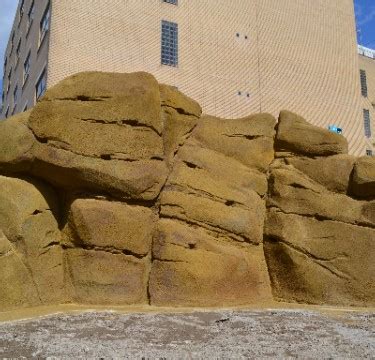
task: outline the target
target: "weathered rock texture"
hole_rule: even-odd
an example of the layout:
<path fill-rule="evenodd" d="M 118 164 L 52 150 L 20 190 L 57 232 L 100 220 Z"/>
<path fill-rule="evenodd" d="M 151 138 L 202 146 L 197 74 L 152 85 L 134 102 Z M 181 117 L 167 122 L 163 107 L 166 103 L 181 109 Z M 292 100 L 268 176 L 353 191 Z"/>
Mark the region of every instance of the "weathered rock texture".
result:
<path fill-rule="evenodd" d="M 172 87 L 160 84 L 149 74 L 82 73 L 72 76 L 51 89 L 31 111 L 14 117 L 0 124 L 0 205 L 0 310 L 21 307 L 70 302 L 92 304 L 146 304 L 162 306 L 235 306 L 274 301 L 357 306 L 375 306 L 375 160 L 371 158 L 356 158 L 347 154 L 347 142 L 343 137 L 312 125 L 293 113 L 282 111 L 278 121 L 266 113 L 233 120 L 202 116 L 200 105 Z"/>

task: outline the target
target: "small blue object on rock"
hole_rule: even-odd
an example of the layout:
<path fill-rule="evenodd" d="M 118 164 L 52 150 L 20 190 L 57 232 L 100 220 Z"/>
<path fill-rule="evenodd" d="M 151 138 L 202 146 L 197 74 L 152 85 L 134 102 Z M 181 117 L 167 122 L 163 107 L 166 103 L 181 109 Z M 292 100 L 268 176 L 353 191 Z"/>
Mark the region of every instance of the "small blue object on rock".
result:
<path fill-rule="evenodd" d="M 343 131 L 342 128 L 337 127 L 336 125 L 329 125 L 328 128 L 329 131 L 334 132 L 338 134 L 342 134 Z"/>

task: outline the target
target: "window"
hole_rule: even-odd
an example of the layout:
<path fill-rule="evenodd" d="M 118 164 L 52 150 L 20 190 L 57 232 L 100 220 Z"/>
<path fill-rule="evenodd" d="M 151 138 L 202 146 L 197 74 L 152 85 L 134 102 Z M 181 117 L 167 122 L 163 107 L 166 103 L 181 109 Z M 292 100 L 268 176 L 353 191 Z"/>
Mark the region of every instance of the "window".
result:
<path fill-rule="evenodd" d="M 11 47 L 10 54 L 13 52 L 14 44 L 15 33 L 13 31 L 11 39 Z"/>
<path fill-rule="evenodd" d="M 37 100 L 44 94 L 46 90 L 47 82 L 46 70 L 44 69 L 37 82 L 36 87 L 36 98 Z"/>
<path fill-rule="evenodd" d="M 363 109 L 364 124 L 365 132 L 365 136 L 368 138 L 372 137 L 371 136 L 371 130 L 370 115 L 369 110 L 365 109 Z"/>
<path fill-rule="evenodd" d="M 18 87 L 17 84 L 13 92 L 13 99 L 14 109 L 17 105 L 18 97 Z"/>
<path fill-rule="evenodd" d="M 27 80 L 29 76 L 30 70 L 30 63 L 31 53 L 29 50 L 29 52 L 26 59 L 24 63 L 24 71 L 23 82 L 25 83 Z"/>
<path fill-rule="evenodd" d="M 28 14 L 28 23 L 27 30 L 28 32 L 30 28 L 34 18 L 34 14 L 35 10 L 34 5 L 34 1 L 32 1 L 32 2 L 29 9 Z"/>
<path fill-rule="evenodd" d="M 366 150 L 366 155 L 369 156 L 373 156 L 373 154 L 372 150 Z"/>
<path fill-rule="evenodd" d="M 163 2 L 175 5 L 178 5 L 178 0 L 163 0 Z"/>
<path fill-rule="evenodd" d="M 17 65 L 20 57 L 21 45 L 21 39 L 20 39 L 17 45 L 16 52 L 16 63 Z"/>
<path fill-rule="evenodd" d="M 19 9 L 20 17 L 21 19 L 24 13 L 24 0 L 21 0 Z"/>
<path fill-rule="evenodd" d="M 40 44 L 41 44 L 47 33 L 49 29 L 50 23 L 50 6 L 49 3 L 43 15 L 42 19 L 40 23 Z"/>
<path fill-rule="evenodd" d="M 9 112 L 9 106 L 8 106 L 5 114 L 5 118 L 8 118 Z"/>
<path fill-rule="evenodd" d="M 23 109 L 23 112 L 26 112 L 28 109 L 28 103 L 27 101 Z"/>
<path fill-rule="evenodd" d="M 366 71 L 364 70 L 360 70 L 360 76 L 361 86 L 361 90 L 362 96 L 367 97 L 368 95 L 367 80 Z"/>
<path fill-rule="evenodd" d="M 163 65 L 176 66 L 178 65 L 178 24 L 171 22 L 166 21 L 162 21 L 162 25 L 161 48 L 161 62 Z"/>
<path fill-rule="evenodd" d="M 7 90 L 7 93 L 9 93 L 11 82 L 12 73 L 12 69 L 11 68 L 8 74 Z"/>

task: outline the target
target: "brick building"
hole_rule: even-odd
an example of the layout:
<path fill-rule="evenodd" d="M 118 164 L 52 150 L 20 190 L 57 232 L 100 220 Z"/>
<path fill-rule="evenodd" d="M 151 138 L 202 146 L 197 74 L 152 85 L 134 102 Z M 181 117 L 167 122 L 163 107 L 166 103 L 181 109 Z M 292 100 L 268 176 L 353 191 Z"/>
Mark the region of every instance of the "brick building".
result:
<path fill-rule="evenodd" d="M 375 50 L 374 50 L 359 46 L 358 48 L 359 56 L 360 78 L 361 84 L 362 104 L 362 108 L 364 120 L 364 128 L 366 140 L 366 155 L 375 155 L 375 132 L 375 128 L 372 120 L 375 120 Z"/>
<path fill-rule="evenodd" d="M 153 73 L 159 81 L 174 85 L 202 104 L 204 112 L 223 117 L 238 117 L 261 111 L 276 115 L 284 108 L 299 113 L 312 123 L 325 127 L 332 125 L 340 128 L 349 140 L 351 154 L 364 154 L 372 151 L 373 130 L 368 138 L 368 128 L 374 115 L 371 108 L 368 121 L 365 111 L 369 105 L 362 96 L 356 38 L 353 0 L 188 0 L 21 0 L 19 5 L 5 56 L 3 105 L 0 117 L 6 117 L 31 107 L 46 89 L 70 74 L 88 70 L 119 72 L 146 71 Z"/>

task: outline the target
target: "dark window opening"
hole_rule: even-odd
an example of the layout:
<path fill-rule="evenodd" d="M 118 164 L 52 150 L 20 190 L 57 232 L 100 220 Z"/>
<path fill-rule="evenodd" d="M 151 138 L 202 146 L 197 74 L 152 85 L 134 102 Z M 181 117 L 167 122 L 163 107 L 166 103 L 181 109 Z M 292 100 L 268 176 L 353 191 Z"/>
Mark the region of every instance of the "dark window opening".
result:
<path fill-rule="evenodd" d="M 361 86 L 361 90 L 362 96 L 367 97 L 368 95 L 367 80 L 366 71 L 364 70 L 360 70 L 360 76 Z"/>

